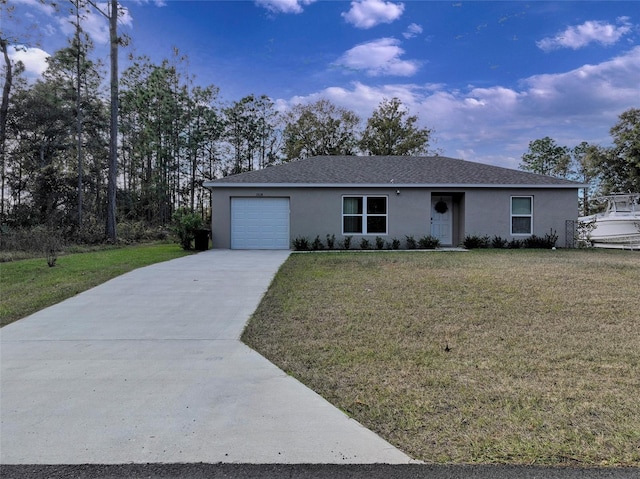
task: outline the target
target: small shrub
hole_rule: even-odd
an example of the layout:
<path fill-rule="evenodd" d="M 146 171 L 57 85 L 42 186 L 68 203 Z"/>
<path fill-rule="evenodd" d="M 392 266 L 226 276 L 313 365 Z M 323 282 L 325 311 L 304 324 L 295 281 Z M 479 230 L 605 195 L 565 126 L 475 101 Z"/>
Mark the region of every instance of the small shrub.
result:
<path fill-rule="evenodd" d="M 160 227 L 154 228 L 141 221 L 124 221 L 117 224 L 117 236 L 119 242 L 129 244 L 145 241 L 159 240 L 166 239 L 166 232 Z"/>
<path fill-rule="evenodd" d="M 342 248 L 346 250 L 349 250 L 351 246 L 351 244 L 352 236 L 345 236 L 342 242 L 341 243 Z"/>
<path fill-rule="evenodd" d="M 495 235 L 491 241 L 491 247 L 494 248 L 502 249 L 507 247 L 508 243 L 508 241 L 502 237 Z"/>
<path fill-rule="evenodd" d="M 308 238 L 304 237 L 297 237 L 292 241 L 292 245 L 295 251 L 309 251 L 310 249 L 310 242 Z"/>
<path fill-rule="evenodd" d="M 376 248 L 377 250 L 381 250 L 383 249 L 385 245 L 385 241 L 381 237 L 377 236 L 375 239 Z"/>
<path fill-rule="evenodd" d="M 595 229 L 596 225 L 595 220 L 588 222 L 582 222 L 580 221 L 576 222 L 576 229 L 574 239 L 576 244 L 578 248 L 583 248 L 592 247 L 591 236 L 592 231 Z"/>
<path fill-rule="evenodd" d="M 524 248 L 531 248 L 533 249 L 538 248 L 542 248 L 541 243 L 542 245 L 542 238 L 539 237 L 535 235 L 533 235 L 529 237 L 522 240 L 522 244 Z"/>
<path fill-rule="evenodd" d="M 510 249 L 518 249 L 522 248 L 522 241 L 518 239 L 512 239 L 512 240 L 508 242 L 507 247 Z"/>
<path fill-rule="evenodd" d="M 550 249 L 555 247 L 558 237 L 555 231 L 551 230 L 551 232 L 544 235 L 544 237 L 533 235 L 523 240 L 523 247 L 527 248 Z"/>
<path fill-rule="evenodd" d="M 410 250 L 412 249 L 416 249 L 417 245 L 415 238 L 412 236 L 406 236 L 406 249 Z"/>
<path fill-rule="evenodd" d="M 472 235 L 468 235 L 463 239 L 463 244 L 465 248 L 469 249 L 488 248 L 490 243 L 490 238 L 487 236 Z"/>
<path fill-rule="evenodd" d="M 75 243 L 86 245 L 95 245 L 103 243 L 105 239 L 105 228 L 104 223 L 93 216 L 91 216 L 84 219 L 82 226 L 75 232 L 74 237 Z M 117 237 L 121 237 L 119 233 Z"/>
<path fill-rule="evenodd" d="M 57 251 L 52 249 L 47 252 L 46 257 L 47 264 L 49 267 L 53 267 L 56 265 L 57 257 Z"/>
<path fill-rule="evenodd" d="M 318 251 L 316 250 L 320 250 L 324 249 L 324 246 L 321 240 L 320 239 L 319 234 L 314 240 L 311 246 L 312 249 Z"/>
<path fill-rule="evenodd" d="M 330 249 L 334 249 L 335 245 L 335 234 L 329 235 L 328 233 L 326 236 L 327 248 Z"/>
<path fill-rule="evenodd" d="M 362 238 L 360 242 L 360 249 L 365 250 L 367 250 L 371 248 L 371 246 L 369 240 L 366 238 Z"/>
<path fill-rule="evenodd" d="M 391 247 L 394 250 L 398 250 L 400 247 L 401 241 L 395 238 L 392 240 Z"/>
<path fill-rule="evenodd" d="M 556 231 L 551 229 L 549 234 L 545 234 L 544 238 L 546 243 L 548 244 L 548 248 L 552 248 L 555 247 L 558 239 L 559 238 Z"/>
<path fill-rule="evenodd" d="M 421 249 L 435 249 L 439 247 L 440 245 L 440 240 L 434 236 L 428 235 L 419 239 L 418 244 Z"/>
<path fill-rule="evenodd" d="M 152 229 L 152 234 L 151 239 L 153 240 L 164 241 L 168 239 L 169 237 L 169 231 L 163 227 L 158 227 L 153 230 Z"/>
<path fill-rule="evenodd" d="M 191 245 L 195 237 L 196 230 L 201 229 L 202 225 L 202 217 L 198 214 L 189 212 L 188 208 L 180 208 L 173 214 L 172 218 L 173 222 L 172 229 L 176 235 L 179 243 L 184 250 L 191 250 Z"/>
<path fill-rule="evenodd" d="M 44 251 L 48 267 L 54 267 L 57 261 L 59 252 L 63 249 L 63 243 L 62 239 L 55 231 L 51 231 L 50 236 L 46 240 L 44 246 Z"/>

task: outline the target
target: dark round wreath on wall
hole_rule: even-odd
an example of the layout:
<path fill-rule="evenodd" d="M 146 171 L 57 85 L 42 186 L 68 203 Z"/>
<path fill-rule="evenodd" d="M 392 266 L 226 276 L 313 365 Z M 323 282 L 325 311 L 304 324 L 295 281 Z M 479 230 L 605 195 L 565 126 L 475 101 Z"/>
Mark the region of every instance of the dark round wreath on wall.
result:
<path fill-rule="evenodd" d="M 448 211 L 448 207 L 446 202 L 442 200 L 441 200 L 436 203 L 434 208 L 436 212 L 440 213 L 438 214 L 443 214 L 447 212 Z"/>

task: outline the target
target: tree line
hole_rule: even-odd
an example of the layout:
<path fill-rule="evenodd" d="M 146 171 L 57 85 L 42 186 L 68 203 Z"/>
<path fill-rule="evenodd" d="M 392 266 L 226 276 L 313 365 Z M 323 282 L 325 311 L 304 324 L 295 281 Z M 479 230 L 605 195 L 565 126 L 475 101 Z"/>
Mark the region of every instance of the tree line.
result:
<path fill-rule="evenodd" d="M 584 142 L 572 147 L 560 145 L 549 136 L 529 142 L 528 150 L 522 157 L 520 168 L 527 171 L 574 180 L 588 185 L 580 199 L 581 211 L 583 215 L 588 215 L 600 206 L 593 200 L 598 196 L 616 193 L 640 193 L 640 108 L 631 108 L 619 115 L 617 122 L 610 130 L 613 145 L 606 147 Z"/>
<path fill-rule="evenodd" d="M 195 84 L 195 78 L 188 75 L 188 59 L 175 49 L 173 56 L 158 64 L 143 56 L 130 59 L 130 65 L 119 77 L 117 211 L 118 220 L 161 226 L 168 224 L 176 210 L 181 208 L 207 216 L 209 202 L 207 193 L 201 186 L 203 181 L 317 155 L 393 154 L 404 155 L 422 154 L 428 152 L 431 130 L 417 127 L 418 119 L 396 98 L 384 99 L 361 130 L 361 120 L 355 113 L 323 99 L 311 104 L 297 105 L 285 113 L 278 112 L 272 100 L 265 95 L 250 95 L 230 103 L 223 102 L 215 85 L 204 87 Z M 110 112 L 103 65 L 91 59 L 92 44 L 87 36 L 76 35 L 67 46 L 51 55 L 42 78 L 30 84 L 23 77 L 23 65 L 5 62 L 5 86 L 11 71 L 11 86 L 3 123 L 6 127 L 3 140 L 0 223 L 13 228 L 27 228 L 39 225 L 63 229 L 67 237 L 80 236 L 88 229 L 94 238 L 106 220 L 108 175 Z"/>

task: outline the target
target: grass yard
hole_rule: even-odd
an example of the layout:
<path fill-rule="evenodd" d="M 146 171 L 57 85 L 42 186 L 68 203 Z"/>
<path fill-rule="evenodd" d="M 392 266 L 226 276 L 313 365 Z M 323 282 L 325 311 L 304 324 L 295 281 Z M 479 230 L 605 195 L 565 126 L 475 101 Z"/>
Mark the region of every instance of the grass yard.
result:
<path fill-rule="evenodd" d="M 431 463 L 494 463 L 598 466 L 640 466 L 640 253 L 596 250 L 476 250 L 469 252 L 413 252 L 293 254 L 282 267 L 243 335 L 244 341 L 344 411 L 415 458 Z"/>
<path fill-rule="evenodd" d="M 134 246 L 84 253 L 61 255 L 54 267 L 49 268 L 45 258 L 31 259 L 0 263 L 0 326 L 3 326 L 100 284 L 112 278 L 137 268 L 191 254 L 182 250 L 177 244 L 166 243 Z"/>

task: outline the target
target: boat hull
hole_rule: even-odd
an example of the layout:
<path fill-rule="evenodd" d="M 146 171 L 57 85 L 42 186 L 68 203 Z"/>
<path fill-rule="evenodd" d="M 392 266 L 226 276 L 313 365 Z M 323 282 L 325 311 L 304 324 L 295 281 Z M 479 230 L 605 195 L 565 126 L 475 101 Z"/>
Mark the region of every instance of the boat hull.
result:
<path fill-rule="evenodd" d="M 594 216 L 581 218 L 580 221 L 586 224 L 593 223 L 593 228 L 589 235 L 589 239 L 595 247 L 613 247 L 627 248 L 632 247 L 632 249 L 640 248 L 640 215 L 621 215 L 613 217 L 602 217 Z"/>
<path fill-rule="evenodd" d="M 584 226 L 581 236 L 583 235 L 582 241 L 589 242 L 596 247 L 601 247 L 633 249 L 640 249 L 640 193 L 618 193 L 601 197 L 598 201 L 606 201 L 607 207 L 605 212 L 579 218 L 579 222 Z"/>

